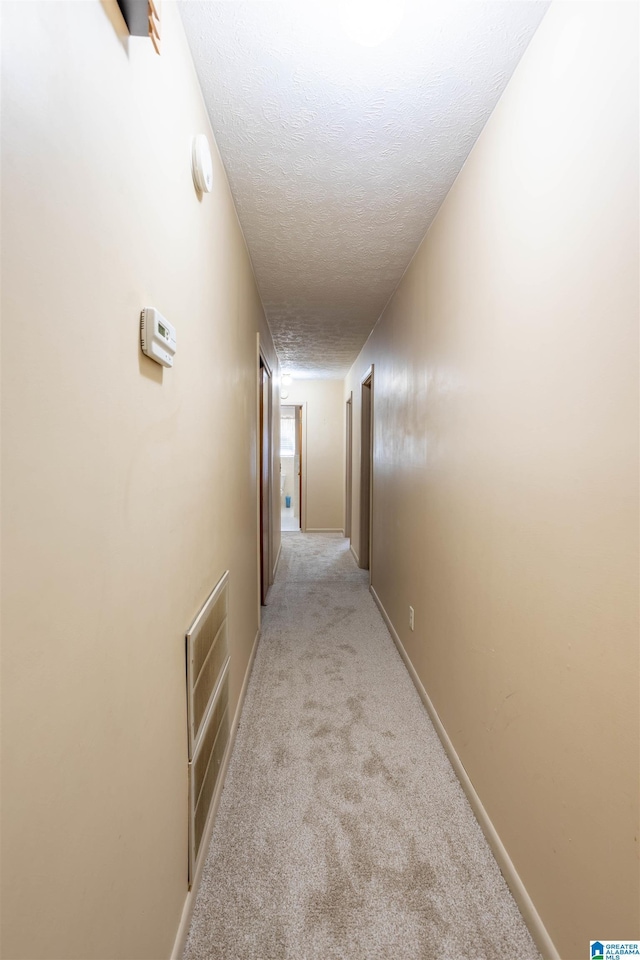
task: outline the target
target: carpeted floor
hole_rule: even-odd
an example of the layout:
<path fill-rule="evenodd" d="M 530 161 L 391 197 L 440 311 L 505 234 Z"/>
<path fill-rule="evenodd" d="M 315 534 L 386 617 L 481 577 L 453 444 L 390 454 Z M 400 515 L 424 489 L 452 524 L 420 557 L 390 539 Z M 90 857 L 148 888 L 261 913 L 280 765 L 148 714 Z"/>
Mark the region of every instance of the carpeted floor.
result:
<path fill-rule="evenodd" d="M 183 960 L 463 960 L 539 960 L 539 956 L 421 702 L 368 590 L 368 573 L 357 569 L 344 538 L 328 534 L 285 534 L 279 572 L 264 613 L 262 635 L 196 905 Z"/>

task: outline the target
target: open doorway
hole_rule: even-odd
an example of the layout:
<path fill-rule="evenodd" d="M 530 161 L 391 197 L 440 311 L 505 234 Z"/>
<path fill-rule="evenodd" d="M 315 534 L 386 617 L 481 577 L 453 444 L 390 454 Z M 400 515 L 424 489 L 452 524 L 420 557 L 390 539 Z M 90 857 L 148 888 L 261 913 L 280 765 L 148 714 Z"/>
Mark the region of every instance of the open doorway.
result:
<path fill-rule="evenodd" d="M 281 405 L 280 485 L 281 501 L 281 531 L 286 532 L 297 532 L 301 531 L 302 503 L 302 407 L 298 405 Z"/>
<path fill-rule="evenodd" d="M 345 520 L 344 533 L 345 537 L 351 539 L 352 494 L 352 396 L 350 396 L 346 403 L 346 419 L 345 432 L 346 440 L 345 463 Z"/>
<path fill-rule="evenodd" d="M 262 605 L 266 605 L 267 595 L 271 581 L 272 564 L 271 559 L 272 529 L 271 490 L 271 470 L 272 444 L 271 427 L 272 417 L 271 370 L 260 352 L 259 361 L 259 380 L 258 384 L 259 398 L 259 507 L 260 516 L 259 543 L 260 575 L 260 600 Z"/>
<path fill-rule="evenodd" d="M 361 480 L 360 497 L 360 539 L 359 564 L 362 569 L 370 569 L 371 551 L 372 488 L 373 406 L 373 368 L 372 366 L 361 383 L 361 453 L 360 476 Z"/>

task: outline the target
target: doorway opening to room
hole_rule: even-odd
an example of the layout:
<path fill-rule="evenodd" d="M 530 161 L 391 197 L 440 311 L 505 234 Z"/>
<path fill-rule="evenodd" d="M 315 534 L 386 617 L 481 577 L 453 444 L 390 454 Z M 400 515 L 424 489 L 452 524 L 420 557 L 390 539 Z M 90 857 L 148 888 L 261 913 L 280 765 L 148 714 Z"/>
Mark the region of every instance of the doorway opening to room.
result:
<path fill-rule="evenodd" d="M 271 413 L 272 405 L 271 382 L 271 371 L 260 350 L 259 357 L 258 382 L 259 404 L 259 551 L 260 577 L 260 603 L 265 606 L 271 581 L 271 572 L 273 568 L 271 560 L 272 498 L 272 448 Z"/>
<path fill-rule="evenodd" d="M 281 416 L 280 482 L 281 502 L 281 528 L 283 532 L 295 532 L 301 530 L 302 504 L 302 407 L 298 405 L 281 405 Z"/>
<path fill-rule="evenodd" d="M 359 567 L 371 570 L 371 541 L 373 482 L 373 376 L 373 365 L 361 382 L 361 453 L 360 476 L 360 540 Z"/>
<path fill-rule="evenodd" d="M 346 440 L 345 462 L 346 466 L 345 473 L 345 516 L 344 535 L 351 541 L 352 511 L 352 443 L 353 421 L 353 413 L 352 394 L 346 402 L 346 428 L 345 432 Z"/>

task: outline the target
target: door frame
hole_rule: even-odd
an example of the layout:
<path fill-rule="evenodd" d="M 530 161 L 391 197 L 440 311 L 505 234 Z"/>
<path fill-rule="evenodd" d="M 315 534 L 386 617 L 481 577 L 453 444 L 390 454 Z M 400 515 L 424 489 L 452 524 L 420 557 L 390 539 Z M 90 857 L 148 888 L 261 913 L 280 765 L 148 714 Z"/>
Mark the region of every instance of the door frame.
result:
<path fill-rule="evenodd" d="M 257 409 L 258 414 L 257 445 L 257 489 L 258 511 L 258 608 L 266 604 L 269 589 L 273 579 L 273 503 L 273 388 L 272 369 L 263 351 L 258 334 Z"/>
<path fill-rule="evenodd" d="M 345 502 L 344 525 L 344 536 L 351 541 L 352 513 L 352 483 L 353 479 L 352 450 L 353 422 L 353 392 L 350 392 L 349 398 L 346 402 L 345 447 Z"/>
<path fill-rule="evenodd" d="M 281 407 L 292 407 L 295 411 L 299 411 L 299 424 L 297 413 L 294 413 L 294 419 L 299 425 L 296 434 L 295 449 L 299 451 L 298 493 L 299 527 L 300 532 L 304 532 L 306 525 L 306 431 L 306 402 L 291 403 L 287 400 L 281 402 Z M 281 458 L 279 454 L 280 473 L 282 469 Z"/>
<path fill-rule="evenodd" d="M 373 506 L 374 484 L 373 476 L 374 450 L 374 365 L 372 364 L 360 380 L 361 402 L 360 473 L 360 529 L 359 562 L 360 568 L 369 570 L 369 582 L 372 582 L 373 528 Z"/>
<path fill-rule="evenodd" d="M 306 475 L 306 468 L 303 461 L 303 450 L 306 450 L 306 445 L 303 441 L 303 424 L 305 421 L 304 413 L 302 404 L 296 404 L 295 407 L 299 414 L 296 433 L 296 444 L 298 448 L 299 467 L 298 484 L 298 502 L 299 514 L 300 532 L 304 532 L 306 525 L 303 520 L 304 512 L 306 508 L 306 491 L 305 487 Z"/>
<path fill-rule="evenodd" d="M 307 529 L 307 402 L 303 401 L 293 405 L 300 408 L 301 423 L 300 436 L 301 447 L 300 460 L 301 475 L 300 480 L 300 529 L 303 534 Z"/>

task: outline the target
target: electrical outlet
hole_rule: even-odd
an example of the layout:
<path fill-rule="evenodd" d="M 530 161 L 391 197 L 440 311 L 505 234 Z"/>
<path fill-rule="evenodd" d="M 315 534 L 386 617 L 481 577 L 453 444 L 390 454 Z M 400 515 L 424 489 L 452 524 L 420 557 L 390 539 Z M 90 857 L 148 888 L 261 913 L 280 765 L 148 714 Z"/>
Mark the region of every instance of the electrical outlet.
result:
<path fill-rule="evenodd" d="M 414 608 L 411 606 L 409 606 L 409 626 L 412 631 L 414 630 Z"/>

